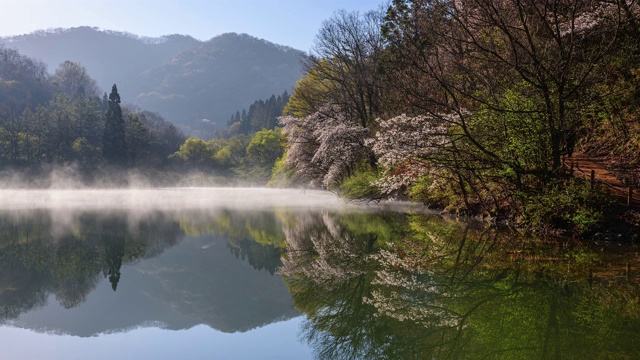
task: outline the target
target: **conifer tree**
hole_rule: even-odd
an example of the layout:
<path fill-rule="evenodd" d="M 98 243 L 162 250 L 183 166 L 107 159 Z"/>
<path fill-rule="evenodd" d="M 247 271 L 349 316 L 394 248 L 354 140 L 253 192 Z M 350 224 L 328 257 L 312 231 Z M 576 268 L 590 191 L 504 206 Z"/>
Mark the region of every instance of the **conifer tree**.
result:
<path fill-rule="evenodd" d="M 103 155 L 106 161 L 111 164 L 124 166 L 127 162 L 127 149 L 125 131 L 125 125 L 120 104 L 121 101 L 115 83 L 109 96 L 109 107 L 106 116 L 106 120 L 103 138 Z"/>

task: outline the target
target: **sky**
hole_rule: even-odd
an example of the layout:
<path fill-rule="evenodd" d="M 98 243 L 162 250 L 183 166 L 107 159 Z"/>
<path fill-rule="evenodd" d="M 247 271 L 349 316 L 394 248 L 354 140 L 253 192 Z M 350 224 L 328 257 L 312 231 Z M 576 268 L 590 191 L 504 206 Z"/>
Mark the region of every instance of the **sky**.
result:
<path fill-rule="evenodd" d="M 207 40 L 217 35 L 227 32 L 245 33 L 277 44 L 286 45 L 304 51 L 310 51 L 313 46 L 313 40 L 323 21 L 331 17 L 335 10 L 341 9 L 364 12 L 378 8 L 382 4 L 387 4 L 386 0 L 0 0 L 0 36 L 9 36 L 27 34 L 39 29 L 64 28 L 83 26 L 97 27 L 104 30 L 112 30 L 129 32 L 137 35 L 154 37 L 172 34 L 190 35 L 199 40 Z"/>

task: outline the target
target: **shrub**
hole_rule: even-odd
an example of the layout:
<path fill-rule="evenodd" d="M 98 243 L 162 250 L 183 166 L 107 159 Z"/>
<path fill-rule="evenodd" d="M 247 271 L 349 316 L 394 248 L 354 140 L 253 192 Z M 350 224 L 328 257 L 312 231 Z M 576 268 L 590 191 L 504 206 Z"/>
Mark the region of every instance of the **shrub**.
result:
<path fill-rule="evenodd" d="M 338 190 L 338 193 L 345 198 L 353 200 L 376 200 L 381 198 L 380 188 L 374 184 L 379 177 L 379 174 L 374 170 L 368 167 L 357 171 L 341 183 Z"/>
<path fill-rule="evenodd" d="M 295 170 L 291 169 L 286 166 L 286 153 L 277 159 L 271 171 L 271 177 L 267 185 L 271 187 L 290 187 L 294 185 L 295 179 Z"/>
<path fill-rule="evenodd" d="M 408 195 L 411 200 L 420 202 L 431 207 L 441 208 L 445 208 L 451 204 L 456 202 L 454 200 L 455 195 L 449 186 L 443 186 L 435 181 L 433 177 L 429 176 L 423 176 L 413 185 L 408 190 Z"/>
<path fill-rule="evenodd" d="M 580 179 L 571 179 L 551 183 L 538 194 L 532 194 L 526 197 L 524 210 L 525 222 L 535 227 L 544 228 L 551 227 L 557 229 L 573 230 L 578 234 L 585 234 L 595 230 L 604 223 L 606 211 L 613 203 L 610 195 L 597 188 L 592 190 L 590 184 Z"/>

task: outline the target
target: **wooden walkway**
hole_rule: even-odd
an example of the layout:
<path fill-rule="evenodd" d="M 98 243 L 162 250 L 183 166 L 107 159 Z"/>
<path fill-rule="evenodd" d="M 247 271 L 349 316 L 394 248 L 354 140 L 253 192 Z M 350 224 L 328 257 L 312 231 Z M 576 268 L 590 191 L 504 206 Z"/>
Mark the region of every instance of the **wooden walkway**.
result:
<path fill-rule="evenodd" d="M 573 168 L 572 175 L 573 176 L 585 178 L 591 181 L 592 171 L 594 175 L 594 180 L 597 183 L 605 185 L 609 191 L 611 193 L 622 200 L 627 204 L 629 191 L 629 186 L 619 179 L 612 173 L 599 165 L 590 158 L 578 156 L 568 157 L 564 159 L 564 166 L 569 172 Z M 640 189 L 633 189 L 633 205 L 640 205 Z"/>

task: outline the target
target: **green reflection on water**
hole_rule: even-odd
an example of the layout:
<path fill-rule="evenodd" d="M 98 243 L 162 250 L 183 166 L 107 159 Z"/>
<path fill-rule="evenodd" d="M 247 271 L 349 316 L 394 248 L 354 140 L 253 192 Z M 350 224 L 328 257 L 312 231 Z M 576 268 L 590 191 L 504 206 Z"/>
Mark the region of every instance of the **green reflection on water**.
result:
<path fill-rule="evenodd" d="M 124 318 L 119 328 L 106 328 L 101 331 L 121 331 L 127 327 L 139 325 L 126 323 L 126 315 L 147 311 L 146 315 L 160 317 L 141 319 L 146 322 L 160 321 L 170 328 L 184 328 L 204 323 L 223 331 L 243 331 L 275 321 L 289 318 L 298 314 L 292 307 L 290 297 L 279 277 L 273 275 L 280 264 L 280 252 L 285 240 L 281 230 L 279 240 L 264 229 L 256 233 L 259 237 L 255 239 L 250 236 L 252 228 L 263 222 L 273 227 L 271 213 L 257 212 L 238 213 L 223 211 L 157 212 L 137 213 L 125 211 L 61 211 L 26 210 L 0 212 L 0 323 L 16 319 L 25 313 L 45 307 L 51 294 L 66 309 L 81 308 L 102 279 L 109 281 L 111 290 L 120 292 L 119 284 L 126 280 L 122 272 L 125 265 L 132 266 L 129 288 L 134 287 L 137 294 L 120 295 L 117 299 L 131 299 L 132 303 L 123 303 L 119 316 Z M 168 320 L 160 314 L 163 305 L 167 311 L 177 311 L 185 317 L 181 319 L 171 315 Z M 88 334 L 86 329 L 71 329 L 71 333 Z M 94 318 L 85 322 L 101 321 L 96 313 Z M 222 226 L 233 218 L 232 227 Z M 188 245 L 177 247 L 189 238 Z M 243 266 L 245 259 L 251 267 Z M 155 308 L 155 315 L 147 313 Z"/>
<path fill-rule="evenodd" d="M 188 238 L 204 238 L 211 235 L 221 238 L 235 258 L 248 261 L 254 273 L 281 274 L 298 310 L 307 316 L 300 334 L 320 359 L 453 359 L 640 358 L 640 307 L 638 297 L 637 248 L 620 255 L 610 256 L 575 242 L 543 241 L 513 232 L 455 221 L 434 215 L 375 212 L 288 211 L 284 209 L 249 211 L 223 209 L 212 212 L 201 211 L 132 213 L 120 211 L 59 213 L 44 211 L 0 212 L 0 321 L 8 321 L 44 305 L 51 293 L 64 308 L 80 308 L 101 280 L 107 278 L 113 291 L 122 291 L 123 267 L 149 259 L 140 272 L 158 283 L 140 285 L 149 296 L 224 331 L 240 331 L 295 315 L 281 281 L 272 276 L 256 277 L 218 257 L 198 257 L 200 247 L 174 251 Z M 235 297 L 223 298 L 219 293 L 233 293 Z M 204 239 L 198 246 L 211 246 Z M 625 274 L 628 262 L 632 271 Z M 278 292 L 281 286 L 287 298 Z M 181 324 L 195 325 L 183 319 Z"/>
<path fill-rule="evenodd" d="M 297 308 L 308 316 L 302 335 L 314 348 L 316 356 L 321 359 L 481 359 L 614 358 L 629 359 L 640 358 L 640 345 L 637 340 L 640 329 L 640 311 L 637 279 L 605 273 L 606 268 L 615 269 L 612 264 L 605 264 L 596 253 L 577 243 L 546 242 L 493 228 L 488 229 L 428 215 L 412 215 L 402 219 L 366 218 L 373 223 L 369 231 L 353 231 L 353 218 L 324 214 L 308 215 L 294 227 L 286 228 L 288 247 L 282 271 Z M 381 242 L 395 231 L 393 242 Z"/>

